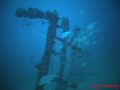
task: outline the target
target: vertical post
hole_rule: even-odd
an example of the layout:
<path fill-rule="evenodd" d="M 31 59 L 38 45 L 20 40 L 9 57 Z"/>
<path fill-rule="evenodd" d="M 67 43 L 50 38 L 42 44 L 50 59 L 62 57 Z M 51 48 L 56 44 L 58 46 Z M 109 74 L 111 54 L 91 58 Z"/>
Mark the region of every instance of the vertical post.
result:
<path fill-rule="evenodd" d="M 54 11 L 54 13 L 49 12 L 51 11 L 47 11 L 45 15 L 46 16 L 48 17 L 45 17 L 49 20 L 49 24 L 47 33 L 46 38 L 46 42 L 45 49 L 44 53 L 42 57 L 41 64 L 36 64 L 39 65 L 35 67 L 37 68 L 38 69 L 37 80 L 36 85 L 36 89 L 34 90 L 45 90 L 42 88 L 43 86 L 42 84 L 40 87 L 39 83 L 40 79 L 44 76 L 48 74 L 48 70 L 50 63 L 51 58 L 50 60 L 50 58 L 52 53 L 52 49 L 55 43 L 54 38 L 55 40 L 56 34 L 56 29 L 58 25 L 57 26 L 58 19 L 59 21 L 58 15 L 56 11 Z M 42 68 L 38 68 L 37 67 L 39 67 L 42 66 Z"/>
<path fill-rule="evenodd" d="M 65 69 L 66 55 L 66 50 L 67 46 L 65 45 L 63 44 L 65 43 L 62 43 L 63 47 L 61 49 L 60 64 L 59 70 L 58 75 L 58 76 L 63 77 L 64 69 Z M 63 33 L 69 31 L 69 19 L 66 17 L 64 17 L 60 20 L 62 20 L 61 22 L 62 30 L 63 28 Z M 64 90 L 68 87 L 60 83 L 57 83 L 55 89 L 56 90 Z M 67 38 L 66 37 L 66 39 L 67 39 Z M 64 38 L 64 40 L 65 40 L 65 39 Z"/>
<path fill-rule="evenodd" d="M 74 50 L 73 50 L 71 54 L 71 64 L 69 73 L 68 78 L 69 80 L 73 81 L 72 78 L 74 75 L 75 66 L 75 62 L 78 57 L 77 56 L 79 52 L 80 51 Z M 81 28 L 76 25 L 74 29 L 71 31 L 73 31 L 71 39 L 71 42 L 75 41 L 74 40 L 74 38 L 78 38 L 78 34 L 81 29 Z M 76 45 L 78 45 L 78 42 L 73 43 Z"/>
<path fill-rule="evenodd" d="M 45 19 L 49 20 L 49 25 L 46 37 L 46 42 L 45 49 L 44 53 L 42 57 L 41 63 L 36 64 L 35 66 L 37 69 L 38 70 L 37 77 L 35 90 L 44 90 L 44 85 L 39 85 L 39 82 L 42 77 L 48 74 L 48 70 L 50 62 L 50 58 L 52 51 L 52 49 L 55 43 L 54 38 L 55 40 L 56 34 L 56 28 L 58 28 L 58 25 L 57 25 L 59 18 L 57 12 L 58 11 L 50 12 L 50 10 L 48 10 L 45 12 L 42 11 L 37 9 L 38 8 L 30 8 L 32 7 L 28 8 L 28 10 L 25 10 L 21 8 L 17 9 L 16 10 L 15 16 L 16 15 L 18 17 L 23 17 L 31 19 L 37 19 L 35 18 Z"/>

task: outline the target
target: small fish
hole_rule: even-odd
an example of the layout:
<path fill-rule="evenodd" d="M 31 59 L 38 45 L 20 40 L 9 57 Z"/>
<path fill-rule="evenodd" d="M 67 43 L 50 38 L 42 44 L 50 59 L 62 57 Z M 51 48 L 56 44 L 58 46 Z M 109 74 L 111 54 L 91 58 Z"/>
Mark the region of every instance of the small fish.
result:
<path fill-rule="evenodd" d="M 88 45 L 90 41 L 88 41 L 83 44 Z"/>
<path fill-rule="evenodd" d="M 86 36 L 81 39 L 85 39 L 86 41 L 87 37 Z"/>
<path fill-rule="evenodd" d="M 79 42 L 85 43 L 84 42 L 86 41 L 87 37 L 85 36 L 86 37 L 81 37 L 83 38 L 78 41 Z"/>
<path fill-rule="evenodd" d="M 68 80 L 68 85 L 72 85 L 73 84 L 69 81 Z"/>
<path fill-rule="evenodd" d="M 96 44 L 97 42 L 98 41 L 93 41 L 92 44 Z"/>
<path fill-rule="evenodd" d="M 78 43 L 81 43 L 82 41 L 82 39 L 78 39 Z"/>
<path fill-rule="evenodd" d="M 83 15 L 86 11 L 86 9 L 81 10 L 79 11 L 79 15 Z"/>
<path fill-rule="evenodd" d="M 42 23 L 43 26 L 45 24 L 43 20 Z"/>
<path fill-rule="evenodd" d="M 97 20 L 96 22 L 89 24 L 86 29 L 88 31 L 93 29 L 97 23 Z"/>
<path fill-rule="evenodd" d="M 29 26 L 34 24 L 30 22 L 28 22 L 26 24 L 26 21 L 23 25 L 22 23 L 22 26 Z"/>
<path fill-rule="evenodd" d="M 59 48 L 57 49 L 62 49 L 63 47 L 63 45 L 61 45 L 57 47 Z"/>
<path fill-rule="evenodd" d="M 62 34 L 62 38 L 66 38 L 73 32 L 67 31 L 69 32 L 65 32 Z"/>
<path fill-rule="evenodd" d="M 85 62 L 83 63 L 82 63 L 80 67 L 82 68 L 82 67 L 86 66 L 87 63 Z"/>
<path fill-rule="evenodd" d="M 87 35 L 90 36 L 93 34 L 93 31 L 92 31 Z"/>
<path fill-rule="evenodd" d="M 30 59 L 33 59 L 33 53 L 30 57 Z"/>

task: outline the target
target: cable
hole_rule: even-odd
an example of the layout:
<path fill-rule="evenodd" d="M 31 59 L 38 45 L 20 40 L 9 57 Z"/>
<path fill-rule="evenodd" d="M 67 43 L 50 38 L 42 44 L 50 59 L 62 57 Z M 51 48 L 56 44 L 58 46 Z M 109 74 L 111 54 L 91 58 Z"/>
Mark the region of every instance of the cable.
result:
<path fill-rule="evenodd" d="M 51 72 L 51 76 L 53 73 L 53 53 L 52 55 L 52 61 Z M 53 80 L 52 82 L 52 90 L 53 90 Z"/>
<path fill-rule="evenodd" d="M 31 54 L 30 59 L 33 59 L 33 42 L 32 38 L 31 29 L 29 29 L 30 35 L 30 44 Z"/>
<path fill-rule="evenodd" d="M 38 29 L 41 33 L 46 34 L 46 33 L 41 30 L 36 26 L 34 24 L 39 22 L 40 21 L 32 23 L 31 21 L 31 19 L 28 23 L 25 18 L 23 18 L 23 22 L 22 26 L 30 26 L 31 25 Z"/>
<path fill-rule="evenodd" d="M 38 29 L 41 33 L 46 34 L 46 33 L 41 30 L 33 24 L 32 24 L 34 27 Z"/>

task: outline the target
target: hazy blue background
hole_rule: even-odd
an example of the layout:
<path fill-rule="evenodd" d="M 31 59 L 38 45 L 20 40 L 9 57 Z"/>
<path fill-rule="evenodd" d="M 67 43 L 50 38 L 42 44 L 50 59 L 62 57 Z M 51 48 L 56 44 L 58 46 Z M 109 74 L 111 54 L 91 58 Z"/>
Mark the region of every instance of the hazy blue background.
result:
<path fill-rule="evenodd" d="M 87 83 L 81 83 L 79 87 L 80 88 L 84 88 L 81 90 L 86 90 L 85 87 L 89 87 L 89 85 L 93 83 L 97 84 L 104 83 L 113 83 L 120 84 L 119 79 L 120 81 L 120 64 L 120 29 L 120 0 L 0 0 L 0 90 L 34 90 L 34 86 L 36 77 L 37 70 L 33 67 L 36 63 L 40 62 L 43 52 L 45 48 L 45 34 L 41 33 L 40 30 L 41 30 L 46 33 L 48 24 L 42 25 L 42 21 L 46 22 L 48 21 L 38 19 L 34 20 L 33 20 L 26 19 L 27 22 L 31 21 L 32 23 L 37 22 L 35 21 L 39 22 L 34 24 L 39 28 L 39 30 L 32 26 L 26 27 L 28 26 L 22 26 L 24 19 L 25 18 L 21 18 L 15 17 L 15 10 L 21 7 L 25 9 L 29 8 L 27 7 L 32 7 L 32 8 L 36 7 L 42 11 L 51 10 L 51 11 L 56 10 L 58 13 L 60 18 L 63 17 L 68 17 L 70 20 L 70 29 L 72 29 L 74 25 L 79 25 L 83 31 L 87 26 L 88 25 L 97 21 L 98 23 L 95 29 L 100 29 L 100 33 L 93 33 L 93 35 L 89 38 L 91 42 L 96 41 L 98 42 L 95 44 L 84 45 L 83 48 L 84 50 L 92 53 L 93 55 L 89 56 L 85 56 L 81 59 L 86 61 L 91 68 L 96 72 L 103 73 L 105 74 L 105 76 L 100 78 L 96 77 L 91 77 L 91 80 Z M 54 67 L 56 67 L 56 69 L 54 69 L 54 73 L 57 73 L 59 62 L 59 56 L 54 57 L 55 61 L 54 62 Z M 58 46 L 62 45 L 61 44 L 58 40 L 55 46 L 55 50 L 59 52 Z M 58 29 L 57 34 L 58 37 L 61 37 L 62 31 L 61 29 Z M 71 50 L 68 50 L 68 52 L 67 56 L 69 59 Z M 30 59 L 31 54 L 33 54 L 33 59 Z"/>

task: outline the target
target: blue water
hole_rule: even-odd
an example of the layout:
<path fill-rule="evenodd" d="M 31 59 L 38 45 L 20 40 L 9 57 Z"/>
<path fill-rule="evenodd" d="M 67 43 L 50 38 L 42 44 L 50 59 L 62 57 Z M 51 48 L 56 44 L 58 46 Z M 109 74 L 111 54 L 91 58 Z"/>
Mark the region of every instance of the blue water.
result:
<path fill-rule="evenodd" d="M 32 7 L 32 8 L 36 7 L 41 10 L 44 11 L 49 10 L 51 11 L 56 10 L 59 15 L 60 19 L 62 17 L 68 17 L 70 21 L 70 30 L 76 25 L 80 26 L 82 30 L 83 30 L 90 24 L 96 22 L 98 22 L 94 28 L 93 34 L 86 40 L 90 41 L 89 44 L 85 45 L 81 45 L 81 47 L 85 52 L 89 52 L 93 54 L 89 55 L 84 55 L 80 58 L 79 59 L 84 62 L 87 62 L 86 66 L 85 71 L 82 72 L 86 72 L 87 81 L 80 82 L 79 86 L 77 90 L 87 90 L 91 89 L 89 84 L 104 84 L 104 83 L 108 84 L 113 83 L 118 84 L 120 85 L 120 49 L 120 0 L 1 0 L 0 3 L 0 90 L 34 90 L 37 72 L 36 68 L 33 66 L 40 62 L 42 56 L 45 48 L 46 39 L 45 38 L 45 34 L 47 30 L 48 25 L 46 20 L 36 19 L 31 19 L 19 18 L 15 16 L 15 10 L 21 7 L 26 10 L 28 7 Z M 59 62 L 60 64 L 59 56 L 54 56 L 54 72 L 56 75 L 59 69 Z M 68 71 L 69 65 L 70 60 L 69 60 L 72 50 L 68 49 L 67 52 L 67 56 L 68 60 L 66 62 L 66 69 L 64 70 Z M 57 52 L 61 52 L 58 48 L 61 44 L 62 43 L 58 41 L 57 40 L 54 48 L 55 48 Z M 33 22 L 36 27 L 32 26 L 34 25 L 27 26 L 23 26 L 21 25 L 25 22 Z M 57 37 L 61 37 L 62 33 L 62 29 L 58 29 L 57 32 Z M 83 31 L 83 34 L 84 37 L 88 35 L 91 32 Z M 87 72 L 91 72 L 98 73 L 101 75 L 95 74 L 95 75 L 87 73 Z M 105 88 L 105 90 L 114 90 L 114 88 Z M 44 21 L 46 25 L 42 25 L 42 21 Z M 31 55 L 33 55 L 33 59 L 30 59 Z M 95 41 L 98 41 L 94 44 L 91 44 Z M 94 31 L 98 30 L 101 32 L 96 32 Z M 67 76 L 67 73 L 64 75 Z M 73 89 L 69 89 L 67 90 L 71 90 Z M 57 23 L 60 24 L 60 22 Z M 95 89 L 94 87 L 93 90 Z"/>

